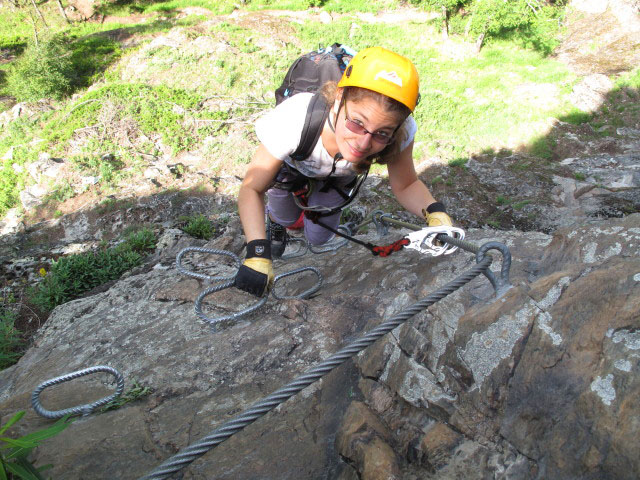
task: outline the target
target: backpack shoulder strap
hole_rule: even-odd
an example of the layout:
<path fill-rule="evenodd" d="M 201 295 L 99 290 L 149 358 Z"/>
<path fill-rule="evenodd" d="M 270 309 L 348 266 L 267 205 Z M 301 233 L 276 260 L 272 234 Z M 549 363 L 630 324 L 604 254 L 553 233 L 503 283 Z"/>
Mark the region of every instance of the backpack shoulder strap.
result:
<path fill-rule="evenodd" d="M 323 95 L 319 91 L 313 95 L 308 107 L 299 143 L 297 148 L 290 156 L 293 160 L 300 161 L 304 160 L 310 156 L 318 141 L 322 132 L 326 120 L 329 114 L 330 106 L 326 101 Z"/>

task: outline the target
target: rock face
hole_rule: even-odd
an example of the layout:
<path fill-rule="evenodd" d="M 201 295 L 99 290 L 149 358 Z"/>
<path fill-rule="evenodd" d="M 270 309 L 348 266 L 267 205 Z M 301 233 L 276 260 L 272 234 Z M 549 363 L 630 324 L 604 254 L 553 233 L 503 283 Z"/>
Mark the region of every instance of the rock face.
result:
<path fill-rule="evenodd" d="M 365 403 L 371 406 L 397 435 L 394 448 L 406 457 L 405 478 L 484 478 L 500 474 L 507 478 L 637 478 L 640 468 L 637 455 L 640 427 L 631 417 L 638 415 L 638 370 L 640 363 L 640 263 L 639 259 L 640 215 L 634 215 L 622 220 L 558 231 L 538 259 L 529 262 L 523 271 L 514 270 L 514 287 L 497 301 L 473 304 L 473 296 L 462 294 L 454 308 L 465 312 L 456 319 L 438 318 L 439 303 L 426 317 L 407 323 L 358 359 L 359 368 L 366 380 Z M 408 475 L 415 463 L 424 464 L 431 473 L 416 477 Z M 481 466 L 469 461 L 492 444 Z M 447 332 L 444 339 L 433 334 L 439 324 Z M 523 250 L 513 247 L 512 252 L 519 257 Z M 356 469 L 364 468 L 355 458 Z M 381 396 L 392 400 L 380 403 Z"/>
<path fill-rule="evenodd" d="M 640 468 L 637 457 L 640 434 L 637 423 L 640 308 L 640 214 L 559 231 L 552 237 L 541 233 L 470 231 L 467 238 L 477 244 L 500 239 L 512 248 L 512 288 L 496 300 L 489 282 L 481 276 L 412 319 L 339 368 L 187 467 L 183 478 L 251 479 L 266 478 L 416 479 L 421 478 L 636 478 Z M 268 302 L 263 310 L 213 331 L 193 314 L 193 300 L 204 284 L 176 274 L 175 253 L 195 241 L 171 233 L 149 263 L 128 274 L 105 291 L 57 307 L 32 347 L 16 365 L 0 373 L 0 414 L 3 420 L 21 408 L 29 411 L 19 428 L 24 434 L 50 423 L 29 409 L 30 393 L 41 381 L 88 366 L 105 363 L 121 370 L 129 388 L 134 380 L 153 389 L 153 394 L 113 411 L 80 418 L 56 438 L 44 442 L 36 453 L 37 464 L 53 463 L 53 478 L 136 478 L 296 376 L 362 334 L 471 267 L 476 260 L 462 251 L 446 258 L 429 258 L 408 250 L 387 258 L 374 258 L 358 246 L 347 246 L 336 252 L 275 263 L 278 274 L 306 264 L 319 267 L 326 283 L 314 299 Z M 94 400 L 110 392 L 109 377 L 94 376 L 46 389 L 41 398 L 50 411 Z M 230 288 L 212 296 L 205 310 L 212 316 L 245 307 L 254 300 Z M 235 222 L 211 246 L 240 253 L 243 239 Z M 189 262 L 201 267 L 225 263 L 218 257 L 193 257 Z M 282 289 L 294 291 L 314 279 L 294 278 Z M 392 230 L 387 240 L 399 238 L 401 232 Z M 366 240 L 384 243 L 370 233 Z"/>

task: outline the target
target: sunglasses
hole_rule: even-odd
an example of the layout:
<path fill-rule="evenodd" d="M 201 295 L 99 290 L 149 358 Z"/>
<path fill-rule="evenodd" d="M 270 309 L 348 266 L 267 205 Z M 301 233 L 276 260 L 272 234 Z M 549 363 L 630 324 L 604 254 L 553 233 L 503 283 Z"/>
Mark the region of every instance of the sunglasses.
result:
<path fill-rule="evenodd" d="M 371 134 L 372 140 L 380 144 L 386 145 L 390 144 L 393 140 L 393 134 L 379 133 L 375 133 L 371 132 L 364 128 L 362 124 L 357 121 L 350 119 L 348 115 L 346 101 L 344 102 L 345 116 L 345 125 L 347 129 L 356 134 L 359 135 Z"/>

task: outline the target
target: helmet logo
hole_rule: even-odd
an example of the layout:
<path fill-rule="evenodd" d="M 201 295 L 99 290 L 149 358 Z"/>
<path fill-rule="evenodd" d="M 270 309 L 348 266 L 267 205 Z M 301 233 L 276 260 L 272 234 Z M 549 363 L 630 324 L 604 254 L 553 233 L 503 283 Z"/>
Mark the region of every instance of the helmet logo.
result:
<path fill-rule="evenodd" d="M 374 81 L 381 78 L 397 85 L 401 88 L 403 85 L 402 80 L 395 71 L 390 71 L 382 70 L 378 72 L 374 78 Z"/>

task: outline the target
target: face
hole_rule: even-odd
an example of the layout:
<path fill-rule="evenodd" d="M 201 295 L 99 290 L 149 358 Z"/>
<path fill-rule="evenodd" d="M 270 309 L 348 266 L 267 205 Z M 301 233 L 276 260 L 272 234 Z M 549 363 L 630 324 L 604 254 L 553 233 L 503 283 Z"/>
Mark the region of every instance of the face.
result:
<path fill-rule="evenodd" d="M 352 162 L 358 162 L 383 150 L 387 145 L 385 138 L 390 139 L 403 119 L 396 113 L 388 111 L 373 98 L 365 98 L 356 102 L 348 100 L 341 106 L 335 127 L 336 143 L 345 160 Z M 335 108 L 339 107 L 340 97 Z"/>

